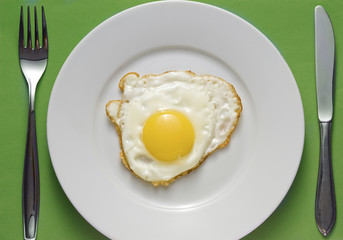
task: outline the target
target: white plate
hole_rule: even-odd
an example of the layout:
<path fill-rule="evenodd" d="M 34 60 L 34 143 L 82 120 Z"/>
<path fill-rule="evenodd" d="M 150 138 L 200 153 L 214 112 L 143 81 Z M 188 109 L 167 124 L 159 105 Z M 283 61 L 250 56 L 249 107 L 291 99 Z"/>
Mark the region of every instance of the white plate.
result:
<path fill-rule="evenodd" d="M 192 2 L 171 1 L 144 4 L 117 14 L 95 28 L 80 42 L 67 59 L 58 76 L 50 98 L 47 125 L 49 149 L 54 169 L 64 191 L 74 206 L 89 223 L 109 238 L 118 240 L 153 239 L 235 239 L 243 237 L 262 223 L 278 206 L 291 186 L 301 160 L 304 138 L 304 119 L 301 98 L 294 78 L 287 64 L 278 51 L 264 35 L 246 21 L 227 11 L 209 5 Z M 204 164 L 195 171 L 171 184 L 168 188 L 155 188 L 135 177 L 123 166 L 119 158 L 119 146 L 117 133 L 105 113 L 105 104 L 110 100 L 121 98 L 117 81 L 127 72 L 134 71 L 141 74 L 161 73 L 167 70 L 191 70 L 199 74 L 206 73 L 224 78 L 234 85 L 242 100 L 243 110 L 240 121 L 229 145 L 209 157 Z"/>

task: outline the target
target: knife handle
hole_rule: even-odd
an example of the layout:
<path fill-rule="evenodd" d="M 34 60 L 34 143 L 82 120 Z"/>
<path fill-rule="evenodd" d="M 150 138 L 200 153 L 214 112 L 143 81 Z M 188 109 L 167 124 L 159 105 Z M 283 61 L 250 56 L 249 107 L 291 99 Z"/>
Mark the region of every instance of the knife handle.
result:
<path fill-rule="evenodd" d="M 315 214 L 317 226 L 321 233 L 325 236 L 329 235 L 334 225 L 336 217 L 336 205 L 334 184 L 333 177 L 332 167 L 331 150 L 331 121 L 329 122 L 320 122 L 320 157 L 318 178 L 317 187 L 315 209 Z"/>

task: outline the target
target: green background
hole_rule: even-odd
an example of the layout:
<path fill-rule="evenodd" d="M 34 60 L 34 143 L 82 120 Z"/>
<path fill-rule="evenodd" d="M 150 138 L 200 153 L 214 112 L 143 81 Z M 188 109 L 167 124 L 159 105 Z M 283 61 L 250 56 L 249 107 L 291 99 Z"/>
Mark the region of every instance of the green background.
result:
<path fill-rule="evenodd" d="M 69 201 L 60 186 L 52 166 L 47 145 L 46 128 L 47 111 L 50 94 L 57 75 L 67 57 L 80 40 L 96 26 L 113 15 L 130 7 L 147 2 L 143 0 L 127 0 L 123 1 L 113 0 L 56 0 L 34 1 L 0 0 L 0 107 L 1 113 L 0 124 L 0 239 L 23 239 L 21 199 L 23 161 L 26 137 L 28 101 L 27 86 L 19 66 L 18 55 L 18 34 L 20 5 L 44 5 L 47 19 L 49 39 L 49 56 L 48 67 L 37 89 L 36 103 L 37 136 L 40 162 L 41 198 L 38 239 L 58 240 L 63 239 L 107 239 L 82 218 Z M 337 207 L 337 221 L 332 233 L 327 239 L 343 239 L 343 223 L 341 219 L 343 212 L 343 164 L 341 143 L 343 142 L 343 104 L 343 66 L 341 62 L 343 51 L 343 2 L 339 0 L 326 1 L 322 0 L 229 0 L 225 1 L 215 0 L 208 0 L 204 2 L 229 10 L 254 25 L 274 43 L 290 66 L 299 87 L 303 103 L 305 118 L 305 142 L 302 160 L 295 180 L 283 202 L 267 220 L 254 231 L 243 239 L 249 240 L 256 239 L 323 239 L 315 224 L 314 211 L 319 149 L 319 130 L 317 117 L 316 102 L 314 46 L 314 7 L 319 4 L 325 7 L 331 18 L 335 32 L 336 44 L 336 84 L 332 142 L 332 149 Z"/>

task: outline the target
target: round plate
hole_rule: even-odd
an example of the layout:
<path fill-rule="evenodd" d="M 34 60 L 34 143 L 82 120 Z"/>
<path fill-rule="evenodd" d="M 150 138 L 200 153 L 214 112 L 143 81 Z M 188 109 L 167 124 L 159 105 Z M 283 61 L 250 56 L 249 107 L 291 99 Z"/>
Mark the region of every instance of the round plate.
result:
<path fill-rule="evenodd" d="M 89 223 L 109 238 L 118 240 L 153 239 L 235 239 L 243 237 L 262 223 L 278 206 L 291 186 L 301 160 L 304 138 L 304 118 L 301 98 L 294 78 L 287 64 L 278 51 L 264 35 L 244 20 L 225 10 L 201 3 L 182 1 L 164 1 L 141 5 L 119 13 L 99 25 L 80 42 L 67 59 L 57 78 L 50 98 L 47 123 L 48 143 L 54 169 L 64 191 L 74 206 Z M 133 176 L 123 165 L 119 157 L 119 142 L 115 127 L 106 116 L 105 105 L 108 101 L 121 98 L 118 82 L 125 73 L 133 71 L 142 75 L 151 73 L 158 74 L 168 70 L 190 70 L 198 74 L 208 74 L 220 77 L 234 85 L 242 100 L 243 110 L 240 120 L 228 146 L 214 153 L 195 171 L 177 180 L 168 187 L 155 187 Z"/>

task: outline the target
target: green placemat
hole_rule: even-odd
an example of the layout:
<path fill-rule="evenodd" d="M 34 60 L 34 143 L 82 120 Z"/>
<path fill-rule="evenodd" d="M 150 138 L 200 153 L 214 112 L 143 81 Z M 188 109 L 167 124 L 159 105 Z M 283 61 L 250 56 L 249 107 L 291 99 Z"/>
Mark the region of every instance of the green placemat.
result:
<path fill-rule="evenodd" d="M 36 110 L 38 146 L 40 162 L 41 198 L 38 239 L 58 240 L 63 239 L 107 239 L 83 219 L 68 200 L 60 186 L 53 169 L 49 155 L 46 137 L 46 120 L 49 97 L 57 75 L 67 57 L 80 40 L 97 25 L 113 15 L 130 7 L 147 2 L 142 0 L 127 0 L 123 1 L 107 0 L 96 1 L 84 0 L 64 0 L 26 1 L 0 0 L 0 99 L 1 118 L 0 139 L 1 158 L 0 177 L 0 227 L 0 239 L 23 239 L 21 199 L 22 175 L 27 123 L 28 98 L 27 87 L 18 63 L 18 43 L 19 13 L 20 5 L 44 5 L 48 22 L 49 46 L 49 60 L 47 70 L 37 89 Z M 245 240 L 266 239 L 315 239 L 324 239 L 316 228 L 314 213 L 314 207 L 319 155 L 319 130 L 317 118 L 316 101 L 314 53 L 314 7 L 319 4 L 323 5 L 331 17 L 335 33 L 336 43 L 336 82 L 335 111 L 333 123 L 332 152 L 336 190 L 337 212 L 337 221 L 332 233 L 327 239 L 343 239 L 343 229 L 341 221 L 343 190 L 343 162 L 340 158 L 343 152 L 340 144 L 343 140 L 343 107 L 339 103 L 343 102 L 342 66 L 341 62 L 343 37 L 343 3 L 339 0 L 332 1 L 296 0 L 223 0 L 202 1 L 228 10 L 243 18 L 255 26 L 269 38 L 279 50 L 289 65 L 294 75 L 301 93 L 304 108 L 306 129 L 304 151 L 299 171 L 289 192 L 279 207 L 261 226 L 244 238 Z"/>

